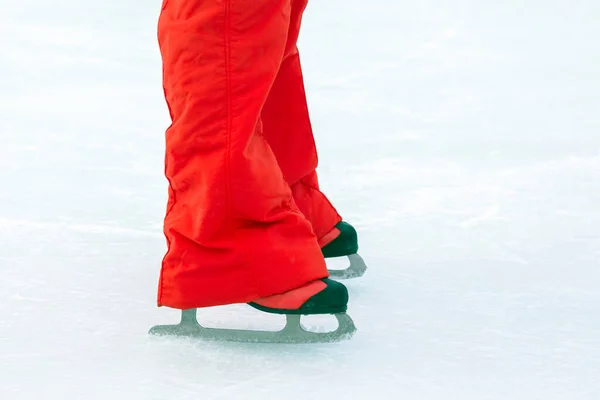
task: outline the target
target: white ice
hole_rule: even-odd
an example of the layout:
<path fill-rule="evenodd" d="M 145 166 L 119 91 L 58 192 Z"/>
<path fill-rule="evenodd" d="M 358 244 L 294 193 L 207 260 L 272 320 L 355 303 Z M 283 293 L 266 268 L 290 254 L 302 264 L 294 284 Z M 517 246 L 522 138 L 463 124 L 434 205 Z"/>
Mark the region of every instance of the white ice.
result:
<path fill-rule="evenodd" d="M 320 174 L 323 187 L 345 218 L 360 230 L 361 253 L 371 267 L 363 279 L 347 282 L 351 295 L 349 310 L 359 329 L 353 340 L 336 344 L 310 346 L 231 344 L 148 337 L 147 330 L 154 324 L 176 322 L 177 311 L 155 307 L 159 265 L 166 246 L 161 230 L 167 186 L 163 173 L 164 131 L 170 122 L 162 94 L 160 56 L 155 34 L 160 1 L 3 0 L 0 26 L 0 400 L 49 399 L 261 399 L 490 399 L 597 400 L 600 394 L 600 2 L 546 0 L 419 0 L 312 0 L 307 10 L 300 44 L 312 117 L 320 153 Z M 274 328 L 283 321 L 238 305 L 202 311 L 200 320 L 208 326 Z M 313 319 L 306 322 L 315 327 L 328 322 Z"/>

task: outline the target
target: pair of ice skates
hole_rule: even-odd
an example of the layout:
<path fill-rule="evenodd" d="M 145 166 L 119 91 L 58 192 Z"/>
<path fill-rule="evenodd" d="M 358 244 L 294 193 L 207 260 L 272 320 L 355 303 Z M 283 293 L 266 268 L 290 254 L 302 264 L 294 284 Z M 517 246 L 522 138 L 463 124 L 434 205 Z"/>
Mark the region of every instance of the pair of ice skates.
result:
<path fill-rule="evenodd" d="M 285 327 L 279 331 L 255 331 L 228 329 L 208 328 L 201 326 L 196 320 L 196 309 L 182 310 L 181 321 L 176 325 L 161 325 L 152 327 L 149 333 L 155 335 L 169 335 L 195 337 L 223 341 L 257 342 L 268 343 L 312 343 L 335 342 L 351 338 L 356 330 L 353 320 L 347 313 L 348 292 L 344 285 L 331 279 L 323 279 L 320 284 L 322 289 L 302 303 L 298 308 L 290 309 L 270 306 L 259 301 L 248 304 L 262 311 L 275 314 L 285 314 L 287 319 Z M 358 254 L 358 242 L 356 230 L 349 224 L 345 222 L 341 222 L 335 227 L 341 232 L 335 239 L 321 249 L 326 259 L 347 256 L 351 264 L 346 269 L 338 270 L 329 270 L 330 277 L 337 279 L 349 279 L 362 276 L 366 270 L 366 266 L 363 260 Z M 301 315 L 317 315 L 320 314 L 331 314 L 335 316 L 338 322 L 338 328 L 331 332 L 312 332 L 304 330 L 300 323 Z"/>

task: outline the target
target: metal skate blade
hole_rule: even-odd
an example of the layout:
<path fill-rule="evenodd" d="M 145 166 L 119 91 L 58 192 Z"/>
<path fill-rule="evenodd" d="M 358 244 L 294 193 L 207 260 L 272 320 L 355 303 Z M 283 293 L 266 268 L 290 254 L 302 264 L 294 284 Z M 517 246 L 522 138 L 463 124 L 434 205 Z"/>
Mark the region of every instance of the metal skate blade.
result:
<path fill-rule="evenodd" d="M 196 309 L 182 310 L 181 322 L 176 325 L 160 325 L 152 327 L 149 332 L 151 335 L 164 336 L 173 336 L 197 338 L 206 340 L 239 342 L 296 344 L 309 343 L 332 343 L 350 339 L 356 331 L 353 320 L 346 313 L 334 314 L 338 322 L 338 328 L 331 332 L 310 332 L 303 329 L 300 323 L 300 315 L 286 315 L 286 325 L 281 331 L 258 331 L 231 329 L 207 328 L 200 325 L 196 318 Z"/>
<path fill-rule="evenodd" d="M 350 262 L 350 266 L 346 269 L 334 270 L 328 269 L 331 278 L 340 280 L 345 279 L 350 279 L 360 277 L 367 271 L 367 267 L 363 259 L 360 255 L 356 254 L 347 255 Z"/>

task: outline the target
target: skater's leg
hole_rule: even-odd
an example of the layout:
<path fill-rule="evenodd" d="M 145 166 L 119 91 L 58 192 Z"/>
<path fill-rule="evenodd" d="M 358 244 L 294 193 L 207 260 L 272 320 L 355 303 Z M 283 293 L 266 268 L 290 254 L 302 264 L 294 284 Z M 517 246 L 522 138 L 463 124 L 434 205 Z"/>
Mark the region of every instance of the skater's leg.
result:
<path fill-rule="evenodd" d="M 296 203 L 304 215 L 311 223 L 314 231 L 321 245 L 325 245 L 328 239 L 335 231 L 335 226 L 343 219 L 326 196 L 322 192 L 319 187 L 316 170 L 314 170 L 290 186 Z M 336 238 L 332 236 L 331 240 Z"/>
<path fill-rule="evenodd" d="M 165 0 L 159 22 L 159 43 L 163 59 L 165 95 L 173 121 L 166 134 L 166 176 L 169 181 L 169 202 L 164 227 L 169 249 L 162 263 L 157 304 L 182 309 L 245 302 L 288 291 L 327 276 L 327 269 L 311 225 L 298 209 L 273 153 L 261 134 L 260 113 L 284 56 L 291 11 L 290 0 L 257 0 L 250 2 L 235 2 L 231 0 Z"/>
<path fill-rule="evenodd" d="M 262 116 L 265 138 L 273 150 L 283 174 L 291 189 L 297 206 L 311 223 L 314 231 L 319 239 L 324 239 L 342 219 L 338 212 L 319 188 L 316 170 L 318 162 L 317 153 L 310 120 L 297 44 L 303 12 L 308 0 L 293 0 L 290 26 L 284 59 L 282 63 L 263 109 Z"/>

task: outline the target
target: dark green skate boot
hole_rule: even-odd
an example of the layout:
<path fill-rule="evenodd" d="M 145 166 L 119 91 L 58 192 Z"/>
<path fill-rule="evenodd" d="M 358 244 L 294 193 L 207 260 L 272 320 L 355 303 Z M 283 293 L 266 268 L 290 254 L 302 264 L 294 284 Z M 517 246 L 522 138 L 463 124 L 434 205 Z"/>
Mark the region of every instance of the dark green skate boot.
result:
<path fill-rule="evenodd" d="M 344 221 L 340 221 L 335 227 L 333 231 L 324 238 L 327 242 L 322 248 L 322 252 L 325 258 L 334 258 L 347 256 L 350 261 L 350 266 L 345 269 L 339 270 L 329 270 L 330 276 L 336 279 L 347 279 L 359 277 L 365 273 L 367 268 L 365 263 L 361 256 L 357 254 L 358 250 L 358 239 L 356 230 L 351 225 Z"/>

